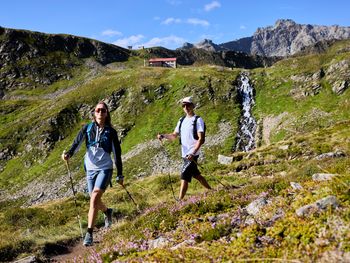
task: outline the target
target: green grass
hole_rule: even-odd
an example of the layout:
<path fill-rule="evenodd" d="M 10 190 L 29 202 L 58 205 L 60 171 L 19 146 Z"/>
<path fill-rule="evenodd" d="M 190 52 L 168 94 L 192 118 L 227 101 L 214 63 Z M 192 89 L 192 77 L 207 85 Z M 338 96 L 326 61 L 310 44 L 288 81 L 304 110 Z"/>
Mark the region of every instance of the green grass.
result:
<path fill-rule="evenodd" d="M 181 261 L 181 257 L 191 261 L 204 257 L 215 262 L 253 258 L 280 258 L 306 260 L 316 260 L 319 255 L 343 241 L 342 251 L 349 251 L 349 237 L 341 231 L 332 233 L 327 227 L 337 222 L 349 226 L 349 161 L 347 157 L 318 161 L 311 158 L 320 154 L 340 149 L 349 155 L 349 89 L 341 95 L 335 95 L 331 90 L 331 83 L 324 78 L 320 80 L 322 88 L 319 94 L 296 100 L 289 94 L 296 84 L 292 82 L 291 76 L 311 74 L 349 57 L 349 52 L 339 52 L 347 46 L 349 42 L 339 42 L 324 54 L 295 57 L 280 61 L 270 68 L 250 70 L 250 76 L 256 90 L 256 103 L 253 114 L 260 120 L 269 115 L 275 116 L 287 112 L 279 128 L 270 134 L 271 145 L 265 145 L 248 154 L 242 154 L 241 159 L 227 166 L 217 164 L 217 154 L 231 154 L 240 114 L 234 83 L 241 69 L 228 70 L 207 66 L 171 69 L 142 67 L 143 59 L 134 55 L 128 62 L 117 63 L 93 79 L 85 81 L 87 70 L 82 67 L 82 73 L 76 72 L 71 80 L 63 80 L 44 88 L 13 91 L 13 95 L 29 96 L 26 100 L 5 100 L 0 106 L 0 149 L 10 148 L 18 155 L 10 161 L 1 160 L 0 187 L 14 193 L 35 180 L 54 181 L 66 175 L 66 168 L 60 158 L 62 151 L 70 146 L 81 125 L 89 121 L 80 116 L 80 105 L 94 106 L 99 100 L 109 97 L 113 92 L 124 90 L 117 109 L 112 112 L 112 121 L 116 130 L 128 129 L 122 141 L 122 151 L 126 153 L 141 143 L 153 140 L 158 132 L 172 132 L 183 111 L 177 102 L 183 97 L 193 95 L 199 106 L 196 111 L 206 122 L 208 135 L 217 134 L 219 122 L 228 121 L 232 124 L 232 133 L 222 145 L 204 148 L 205 157 L 201 171 L 215 191 L 206 193 L 197 181 L 190 184 L 186 201 L 181 204 L 174 204 L 171 184 L 177 197 L 179 186 L 178 174 L 163 174 L 150 176 L 152 159 L 162 149 L 149 149 L 124 162 L 124 171 L 126 186 L 143 212 L 139 213 L 124 190 L 117 185 L 105 193 L 104 200 L 114 208 L 117 216 L 123 217 L 112 229 L 97 248 L 106 263 L 114 260 Z M 17 208 L 26 202 L 25 198 L 17 201 L 2 201 L 0 211 L 0 218 L 3 223 L 0 228 L 0 255 L 6 255 L 6 260 L 13 260 L 22 253 L 40 253 L 45 244 L 77 239 L 80 235 L 76 217 L 76 212 L 72 198 L 60 200 L 29 208 Z M 240 210 L 265 191 L 272 201 L 257 222 L 264 222 L 282 208 L 285 216 L 268 228 L 261 224 L 231 226 L 231 220 Z M 341 204 L 341 210 L 329 210 L 305 220 L 296 217 L 294 209 L 331 194 L 335 195 Z M 174 245 L 193 238 L 196 242 L 193 247 L 187 246 L 179 250 L 157 249 L 147 251 L 126 245 L 129 241 L 138 244 L 162 235 L 170 236 Z M 313 173 L 325 171 L 340 174 L 333 182 L 319 184 L 311 181 Z M 83 147 L 70 163 L 77 180 L 84 176 L 82 165 Z M 46 135 L 58 130 L 61 137 L 45 150 L 39 147 Z M 76 84 L 75 90 L 54 99 L 38 100 L 38 98 L 56 91 L 63 91 Z M 84 195 L 78 195 L 78 202 L 85 228 L 88 200 Z M 177 141 L 164 145 L 173 160 L 179 160 L 179 146 Z M 318 247 L 315 242 L 322 227 L 326 228 L 326 236 L 330 243 L 324 247 Z M 302 183 L 304 189 L 299 192 L 291 192 L 290 181 Z M 209 217 L 228 214 L 230 218 L 211 224 Z M 71 59 L 59 54 L 52 54 L 51 59 L 58 58 L 62 65 Z M 272 238 L 272 243 L 264 243 L 257 240 L 265 236 Z M 236 169 L 243 165 L 252 166 L 237 173 Z M 224 188 L 221 183 L 227 186 L 240 185 L 240 188 Z M 98 219 L 98 227 L 104 223 L 101 214 Z M 280 145 L 290 145 L 287 150 L 279 149 Z M 58 126 L 49 120 L 62 120 Z M 158 93 L 161 86 L 165 89 L 165 93 Z M 115 246 L 119 247 L 118 252 L 110 249 Z M 142 174 L 146 175 L 140 179 L 135 176 Z M 26 149 L 30 143 L 34 148 Z M 247 218 L 241 214 L 243 221 Z"/>

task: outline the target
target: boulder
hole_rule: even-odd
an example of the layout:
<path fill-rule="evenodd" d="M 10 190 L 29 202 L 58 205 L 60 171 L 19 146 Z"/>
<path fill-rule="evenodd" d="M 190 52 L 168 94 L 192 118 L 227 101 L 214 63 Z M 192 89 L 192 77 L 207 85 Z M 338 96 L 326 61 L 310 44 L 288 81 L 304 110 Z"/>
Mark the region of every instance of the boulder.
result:
<path fill-rule="evenodd" d="M 313 174 L 312 177 L 313 181 L 325 181 L 332 180 L 336 175 L 337 174 L 323 173 L 315 173 L 317 174 Z"/>
<path fill-rule="evenodd" d="M 296 210 L 296 212 L 297 216 L 302 217 L 306 217 L 312 214 L 319 212 L 328 208 L 328 207 L 332 207 L 335 208 L 339 206 L 337 199 L 335 196 L 327 196 L 327 197 L 320 199 L 314 203 L 306 205 Z"/>
<path fill-rule="evenodd" d="M 340 81 L 338 81 L 333 84 L 332 89 L 332 90 L 335 94 L 340 95 L 345 92 L 345 91 L 348 87 L 349 85 L 348 81 L 344 80 Z"/>
<path fill-rule="evenodd" d="M 221 164 L 228 165 L 232 163 L 233 161 L 233 157 L 226 156 L 222 155 L 218 155 L 218 162 Z"/>
<path fill-rule="evenodd" d="M 247 213 L 250 215 L 254 216 L 258 214 L 262 208 L 268 204 L 267 199 L 265 197 L 261 197 L 261 198 L 255 200 L 249 204 L 246 208 Z"/>

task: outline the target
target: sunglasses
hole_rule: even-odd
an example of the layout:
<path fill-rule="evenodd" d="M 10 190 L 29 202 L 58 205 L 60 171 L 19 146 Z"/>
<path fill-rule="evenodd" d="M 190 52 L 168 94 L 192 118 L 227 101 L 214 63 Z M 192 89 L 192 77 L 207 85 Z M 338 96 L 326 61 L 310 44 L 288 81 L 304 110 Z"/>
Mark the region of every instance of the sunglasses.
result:
<path fill-rule="evenodd" d="M 94 110 L 96 111 L 94 112 L 101 113 L 105 113 L 108 111 L 104 108 L 98 108 Z"/>
<path fill-rule="evenodd" d="M 183 109 L 185 107 L 190 107 L 191 105 L 192 104 L 184 103 L 186 104 L 182 104 Z"/>

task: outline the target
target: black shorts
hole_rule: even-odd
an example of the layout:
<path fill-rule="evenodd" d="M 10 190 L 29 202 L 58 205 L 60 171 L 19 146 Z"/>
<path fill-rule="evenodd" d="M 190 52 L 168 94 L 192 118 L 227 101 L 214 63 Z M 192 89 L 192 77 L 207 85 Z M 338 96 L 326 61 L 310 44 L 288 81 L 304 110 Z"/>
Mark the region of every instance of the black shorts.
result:
<path fill-rule="evenodd" d="M 184 163 L 183 164 L 181 172 L 181 179 L 187 181 L 187 182 L 191 182 L 192 177 L 195 176 L 200 175 L 200 171 L 198 170 L 197 163 L 196 165 L 199 156 L 195 156 L 194 159 L 194 161 L 190 161 L 186 158 L 183 158 Z"/>

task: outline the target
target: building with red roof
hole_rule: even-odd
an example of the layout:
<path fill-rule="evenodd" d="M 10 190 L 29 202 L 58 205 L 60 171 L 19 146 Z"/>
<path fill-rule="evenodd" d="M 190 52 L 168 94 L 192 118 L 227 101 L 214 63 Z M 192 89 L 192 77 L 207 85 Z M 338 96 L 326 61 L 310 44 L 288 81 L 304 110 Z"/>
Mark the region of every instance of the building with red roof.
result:
<path fill-rule="evenodd" d="M 175 58 L 151 58 L 153 59 L 149 59 L 148 64 L 149 62 L 149 66 L 162 67 L 169 67 L 176 68 L 177 66 L 177 62 L 176 64 L 177 59 Z"/>

